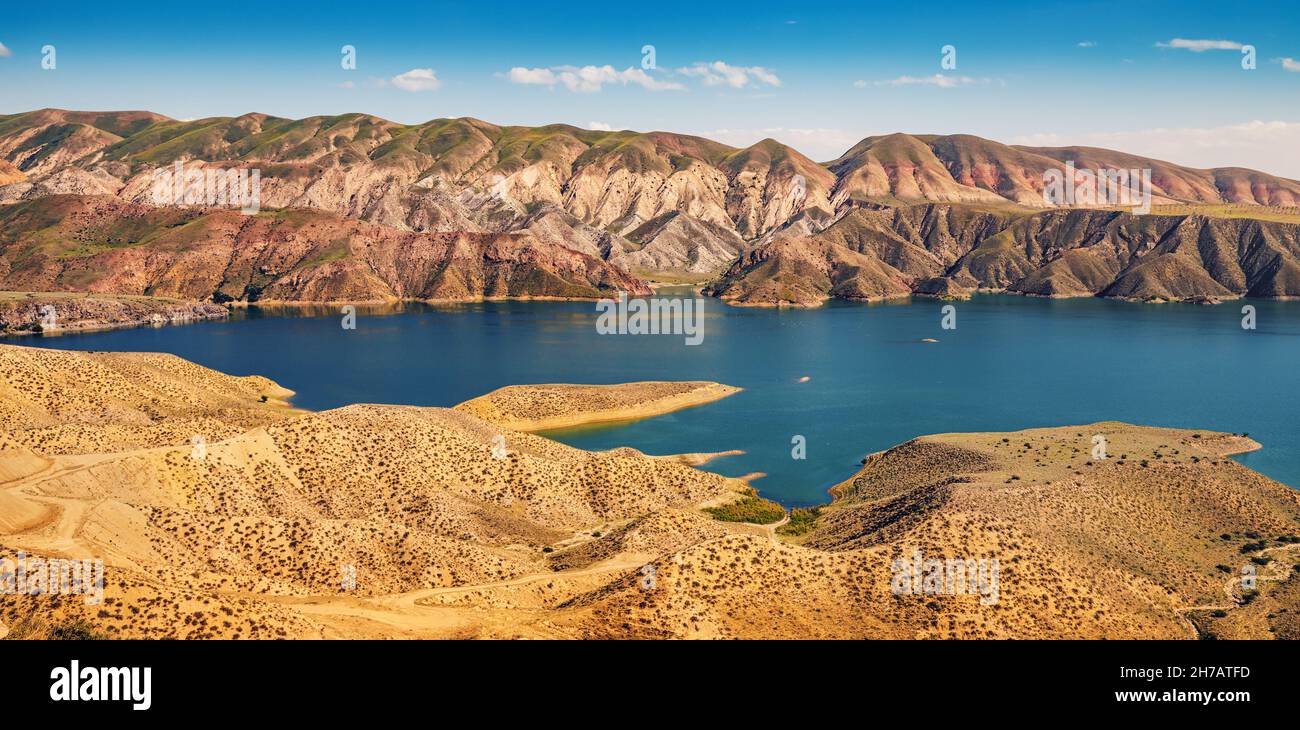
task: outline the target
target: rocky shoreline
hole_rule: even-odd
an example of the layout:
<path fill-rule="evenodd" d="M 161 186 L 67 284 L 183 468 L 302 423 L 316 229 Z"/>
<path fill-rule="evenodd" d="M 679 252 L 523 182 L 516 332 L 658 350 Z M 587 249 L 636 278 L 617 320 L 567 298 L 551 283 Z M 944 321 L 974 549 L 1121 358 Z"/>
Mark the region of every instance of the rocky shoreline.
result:
<path fill-rule="evenodd" d="M 161 298 L 108 295 L 86 295 L 70 293 L 0 292 L 0 337 L 78 331 L 86 331 L 172 324 L 226 318 L 230 311 L 224 306 L 212 303 Z"/>

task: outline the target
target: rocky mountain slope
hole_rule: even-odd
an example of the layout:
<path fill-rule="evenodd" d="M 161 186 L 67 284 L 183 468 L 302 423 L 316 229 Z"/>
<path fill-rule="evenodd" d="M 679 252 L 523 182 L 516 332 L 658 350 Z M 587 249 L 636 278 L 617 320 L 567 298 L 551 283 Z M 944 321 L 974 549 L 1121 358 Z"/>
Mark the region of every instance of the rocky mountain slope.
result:
<path fill-rule="evenodd" d="M 705 290 L 732 302 L 748 304 L 814 306 L 828 299 L 876 299 L 921 294 L 956 296 L 976 288 L 1039 296 L 1102 296 L 1146 301 L 1228 299 L 1242 296 L 1276 298 L 1300 296 L 1300 223 L 1200 215 L 1136 215 L 1128 212 L 1092 210 L 1006 211 L 954 205 L 920 205 L 876 210 L 855 209 L 820 233 L 775 239 L 744 254 Z"/>
<path fill-rule="evenodd" d="M 186 301 L 154 297 L 114 296 L 99 296 L 60 292 L 2 292 L 0 296 L 0 335 L 18 335 L 52 331 L 72 331 L 156 325 L 225 318 L 230 314 L 226 307 L 208 302 Z"/>
<path fill-rule="evenodd" d="M 1056 148 L 1012 146 L 969 135 L 921 135 L 893 134 L 865 139 L 827 166 L 838 178 L 832 194 L 836 201 L 851 199 L 875 201 L 892 200 L 908 203 L 927 202 L 992 204 L 1009 202 L 1029 207 L 1049 207 L 1043 196 L 1045 173 L 1072 161 L 1076 169 L 1151 170 L 1153 204 L 1180 202 L 1208 204 L 1231 203 L 1271 206 L 1294 206 L 1300 204 L 1300 182 L 1240 168 L 1193 169 L 1154 159 L 1099 148 L 1081 147 Z"/>
<path fill-rule="evenodd" d="M 826 169 L 772 139 L 741 150 L 696 137 L 665 133 L 597 132 L 559 124 L 535 128 L 498 126 L 470 118 L 436 120 L 420 125 L 401 125 L 364 114 L 289 120 L 259 114 L 181 122 L 143 113 L 88 113 L 47 110 L 0 117 L 0 158 L 10 162 L 27 177 L 0 190 L 0 200 L 26 199 L 54 193 L 113 194 L 134 202 L 149 203 L 154 173 L 179 160 L 192 166 L 246 167 L 260 169 L 262 208 L 312 207 L 406 231 L 496 233 L 527 229 L 539 210 L 553 208 L 568 214 L 559 226 L 552 220 L 548 240 L 566 243 L 586 235 L 584 225 L 614 234 L 638 233 L 626 250 L 653 249 L 627 265 L 690 273 L 715 270 L 735 256 L 741 241 L 768 231 L 808 207 L 830 210 L 828 196 L 834 178 Z M 684 234 L 709 237 L 697 246 L 718 253 L 701 255 L 680 244 Z M 678 213 L 687 220 L 666 226 Z"/>
<path fill-rule="evenodd" d="M 869 137 L 824 166 L 771 139 L 741 150 L 687 134 L 585 130 L 566 125 L 511 128 L 464 117 L 403 126 L 365 113 L 291 120 L 259 114 L 180 121 L 145 112 L 76 112 L 47 109 L 0 117 L 0 204 L 8 273 L 2 286 L 205 298 L 318 300 L 516 296 L 597 296 L 615 289 L 644 294 L 643 279 L 713 283 L 708 290 L 736 303 L 815 303 L 829 297 L 869 299 L 976 287 L 1056 296 L 1102 294 L 1136 299 L 1292 295 L 1294 229 L 1263 224 L 1296 221 L 1300 182 L 1233 167 L 1201 170 L 1099 148 L 1019 148 L 968 135 L 892 135 Z M 1043 195 L 1044 175 L 1069 163 L 1079 168 L 1151 169 L 1153 204 L 1189 208 L 1172 217 L 1048 208 Z M 156 176 L 173 172 L 178 162 L 187 172 L 239 169 L 259 171 L 261 215 L 246 224 L 227 210 L 174 209 L 152 212 Z M 130 219 L 112 238 L 68 251 L 44 242 L 27 256 L 32 241 L 69 233 L 55 218 L 75 213 L 69 207 L 90 206 L 108 219 Z M 272 229 L 293 239 L 262 245 Z"/>
<path fill-rule="evenodd" d="M 56 195 L 0 207 L 0 289 L 31 291 L 81 291 L 223 301 L 383 301 L 397 299 L 461 300 L 483 297 L 527 297 L 594 298 L 622 290 L 637 295 L 650 292 L 645 283 L 597 257 L 538 239 L 530 233 L 412 233 L 311 209 L 274 210 L 246 216 L 237 211 L 153 207 L 110 196 Z"/>

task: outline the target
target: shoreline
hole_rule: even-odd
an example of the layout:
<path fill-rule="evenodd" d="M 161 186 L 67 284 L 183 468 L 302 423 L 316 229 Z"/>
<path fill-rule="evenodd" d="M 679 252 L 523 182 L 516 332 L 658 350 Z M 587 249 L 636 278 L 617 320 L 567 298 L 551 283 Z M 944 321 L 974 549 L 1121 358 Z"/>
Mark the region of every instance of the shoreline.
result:
<path fill-rule="evenodd" d="M 424 305 L 442 307 L 490 302 L 599 302 L 613 297 L 511 296 L 483 296 L 459 298 L 401 298 L 321 301 L 303 300 L 230 300 L 222 302 L 157 298 L 142 295 L 71 292 L 38 292 L 2 291 L 0 296 L 35 294 L 69 300 L 94 300 L 140 302 L 167 302 L 196 311 L 204 307 L 220 307 L 226 312 L 178 317 L 142 317 L 120 321 L 97 321 L 61 325 L 51 330 L 20 329 L 13 327 L 0 329 L 0 339 L 38 335 L 99 332 L 153 326 L 180 325 L 229 319 L 234 311 L 263 310 L 274 314 L 278 310 L 301 312 L 312 310 L 337 314 L 340 308 L 350 306 L 371 309 L 361 313 L 381 316 L 400 312 L 407 305 Z M 699 284 L 664 283 L 652 282 L 650 294 L 636 294 L 640 298 L 656 296 L 661 288 L 690 288 L 696 295 L 739 309 L 770 309 L 815 310 L 834 302 L 872 306 L 903 303 L 913 299 L 936 301 L 969 301 L 973 295 L 1003 295 L 1046 300 L 1096 299 L 1137 304 L 1192 304 L 1208 306 L 1244 301 L 1281 302 L 1300 301 L 1300 296 L 1250 297 L 1244 294 L 1200 295 L 1182 298 L 1145 298 L 1083 294 L 1040 294 L 1002 289 L 979 288 L 966 291 L 959 295 L 946 295 L 916 292 L 883 297 L 847 298 L 828 296 L 812 302 L 774 301 L 737 301 L 731 298 L 707 295 Z M 29 301 L 36 302 L 40 297 L 32 297 Z"/>
<path fill-rule="evenodd" d="M 213 302 L 135 295 L 70 292 L 40 292 L 0 291 L 0 340 L 38 335 L 47 336 L 182 324 L 229 319 L 230 308 Z M 48 307 L 53 312 L 54 326 L 46 327 L 43 322 L 43 311 Z"/>

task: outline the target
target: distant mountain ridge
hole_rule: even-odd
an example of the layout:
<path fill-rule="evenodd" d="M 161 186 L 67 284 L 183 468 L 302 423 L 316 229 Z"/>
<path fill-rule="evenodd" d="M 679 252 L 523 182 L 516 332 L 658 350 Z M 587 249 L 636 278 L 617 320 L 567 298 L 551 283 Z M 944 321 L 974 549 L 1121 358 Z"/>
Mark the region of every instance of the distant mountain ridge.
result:
<path fill-rule="evenodd" d="M 818 234 L 781 237 L 745 253 L 704 290 L 735 304 L 815 306 L 829 299 L 872 301 L 906 297 L 916 293 L 958 299 L 977 289 L 1051 297 L 1101 296 L 1142 301 L 1198 300 L 1206 302 L 1240 297 L 1289 298 L 1300 297 L 1300 224 L 1242 218 L 1218 218 L 1199 215 L 1135 215 L 1127 212 L 1098 210 L 984 211 L 961 205 L 932 204 L 875 210 L 856 209 Z"/>
<path fill-rule="evenodd" d="M 68 194 L 149 206 L 155 172 L 174 165 L 259 169 L 263 210 L 308 208 L 330 213 L 339 224 L 354 218 L 400 234 L 472 234 L 485 240 L 522 235 L 536 247 L 554 246 L 597 259 L 643 287 L 639 278 L 706 282 L 728 273 L 709 290 L 720 291 L 740 275 L 736 265 L 777 261 L 796 244 L 760 251 L 778 240 L 826 234 L 862 210 L 947 205 L 971 207 L 970 223 L 983 229 L 953 232 L 968 254 L 1020 215 L 1050 209 L 1043 197 L 1044 173 L 1072 161 L 1078 168 L 1151 169 L 1155 205 L 1234 206 L 1261 210 L 1300 205 L 1300 182 L 1242 168 L 1195 169 L 1110 150 L 1082 147 L 1051 148 L 1010 146 L 968 135 L 891 135 L 868 137 L 825 166 L 770 138 L 742 150 L 696 136 L 664 132 L 594 131 L 561 124 L 538 127 L 500 126 L 472 118 L 442 119 L 406 126 L 363 113 L 289 120 L 260 114 L 181 121 L 148 112 L 81 112 L 47 109 L 0 117 L 0 205 Z M 991 268 L 921 266 L 932 277 L 952 276 L 963 286 L 1014 289 L 1019 284 L 1055 295 L 1103 293 L 1114 281 L 1095 271 L 1064 274 L 1060 263 L 1043 282 L 1023 280 L 1053 258 L 1026 251 Z M 876 243 L 878 259 L 903 276 L 884 270 L 870 272 L 863 290 L 842 279 L 840 293 L 882 296 L 919 287 L 922 271 L 888 262 L 918 255 L 887 236 Z M 1265 290 L 1300 296 L 1286 284 L 1255 286 L 1185 274 L 1181 265 L 1168 273 L 1186 280 L 1133 287 L 1138 299 L 1166 289 L 1210 296 Z M 291 286 L 286 294 L 336 297 L 357 290 L 379 297 L 403 296 L 419 287 L 332 282 L 318 286 Z M 543 288 L 599 290 L 585 275 Z M 830 291 L 819 283 L 790 299 L 807 303 Z M 518 276 L 509 296 L 532 294 L 531 277 Z M 787 301 L 768 287 L 766 295 L 742 294 L 739 299 Z M 1051 241 L 1052 250 L 1079 248 L 1080 240 Z M 847 257 L 838 247 L 822 251 L 834 261 Z M 1105 266 L 1106 275 L 1118 277 L 1124 266 Z M 1276 229 L 1288 251 L 1290 232 Z M 863 267 L 847 259 L 836 266 Z M 542 258 L 564 258 L 554 250 Z M 609 283 L 620 277 L 599 273 Z M 245 294 L 262 295 L 255 285 Z"/>

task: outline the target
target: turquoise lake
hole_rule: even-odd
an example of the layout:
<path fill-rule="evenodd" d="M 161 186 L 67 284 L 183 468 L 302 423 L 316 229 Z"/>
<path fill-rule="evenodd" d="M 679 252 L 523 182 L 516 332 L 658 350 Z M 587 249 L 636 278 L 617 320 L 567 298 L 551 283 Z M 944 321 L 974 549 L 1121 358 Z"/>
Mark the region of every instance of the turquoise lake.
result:
<path fill-rule="evenodd" d="M 988 294 L 957 304 L 957 329 L 941 329 L 941 302 L 925 299 L 874 305 L 835 303 L 813 310 L 733 308 L 711 299 L 704 302 L 703 343 L 687 347 L 681 335 L 599 335 L 592 302 L 488 302 L 441 307 L 413 305 L 389 314 L 360 312 L 355 330 L 343 330 L 339 311 L 238 311 L 230 321 L 7 340 L 11 344 L 82 350 L 169 352 L 230 374 L 262 374 L 297 392 L 295 404 L 315 411 L 360 402 L 449 406 L 509 384 L 562 382 L 603 384 L 639 380 L 713 380 L 744 388 L 745 392 L 714 403 L 642 421 L 546 434 L 586 450 L 628 445 L 652 454 L 745 450 L 745 454 L 717 459 L 706 468 L 730 475 L 765 472 L 754 484 L 763 495 L 795 507 L 827 501 L 826 489 L 852 474 L 864 456 L 923 434 L 1085 424 L 1103 420 L 1248 433 L 1265 447 L 1239 461 L 1291 486 L 1300 486 L 1300 302 L 1242 301 L 1210 306 L 1183 304 L 1146 305 L 1097 299 L 1050 300 Z M 1257 329 L 1242 329 L 1242 304 L 1257 308 Z M 806 439 L 806 459 L 792 459 L 792 438 Z"/>

